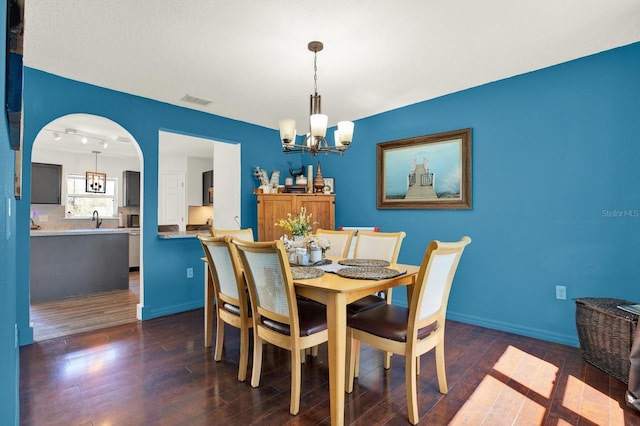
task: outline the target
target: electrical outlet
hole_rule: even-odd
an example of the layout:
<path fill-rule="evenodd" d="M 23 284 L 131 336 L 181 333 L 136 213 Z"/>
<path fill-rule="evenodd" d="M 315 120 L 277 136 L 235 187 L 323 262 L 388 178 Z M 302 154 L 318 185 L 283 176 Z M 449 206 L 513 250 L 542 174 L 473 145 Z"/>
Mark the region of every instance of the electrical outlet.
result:
<path fill-rule="evenodd" d="M 566 286 L 558 285 L 556 285 L 556 299 L 562 300 L 566 300 Z"/>
<path fill-rule="evenodd" d="M 188 278 L 193 278 L 193 268 L 191 267 L 189 269 L 188 267 L 186 271 L 187 277 Z"/>

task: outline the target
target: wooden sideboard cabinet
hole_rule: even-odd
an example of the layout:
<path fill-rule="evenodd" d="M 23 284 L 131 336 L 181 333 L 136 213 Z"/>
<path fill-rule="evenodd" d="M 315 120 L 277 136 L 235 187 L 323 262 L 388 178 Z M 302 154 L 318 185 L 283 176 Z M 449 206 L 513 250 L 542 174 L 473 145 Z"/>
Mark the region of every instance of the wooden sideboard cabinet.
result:
<path fill-rule="evenodd" d="M 279 238 L 288 232 L 282 228 L 275 226 L 275 223 L 282 218 L 286 218 L 289 212 L 292 216 L 297 215 L 302 207 L 306 208 L 307 214 L 312 213 L 312 220 L 319 223 L 314 225 L 313 231 L 318 228 L 335 230 L 335 194 L 298 194 L 280 193 L 278 194 L 257 194 L 257 215 L 258 241 L 271 241 Z"/>

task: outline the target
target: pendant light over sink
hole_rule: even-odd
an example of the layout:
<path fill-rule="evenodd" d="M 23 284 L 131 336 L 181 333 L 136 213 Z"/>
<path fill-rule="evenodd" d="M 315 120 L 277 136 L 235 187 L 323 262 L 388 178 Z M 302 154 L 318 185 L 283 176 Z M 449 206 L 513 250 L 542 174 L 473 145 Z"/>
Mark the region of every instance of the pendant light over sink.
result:
<path fill-rule="evenodd" d="M 100 151 L 92 151 L 93 154 L 95 154 L 95 172 L 87 171 L 85 179 L 86 181 L 86 186 L 85 191 L 91 193 L 106 193 L 106 173 L 99 173 L 97 164 L 98 160 L 98 154 L 100 154 Z"/>

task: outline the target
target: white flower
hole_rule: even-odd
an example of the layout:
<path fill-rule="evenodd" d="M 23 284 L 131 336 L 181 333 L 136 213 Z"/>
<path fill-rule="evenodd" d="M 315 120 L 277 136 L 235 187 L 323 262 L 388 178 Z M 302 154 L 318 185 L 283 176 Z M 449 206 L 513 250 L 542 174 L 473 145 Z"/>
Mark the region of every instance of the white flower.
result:
<path fill-rule="evenodd" d="M 308 234 L 304 240 L 305 244 L 312 248 L 316 247 L 321 249 L 324 253 L 332 245 L 328 239 L 320 238 L 312 234 Z"/>

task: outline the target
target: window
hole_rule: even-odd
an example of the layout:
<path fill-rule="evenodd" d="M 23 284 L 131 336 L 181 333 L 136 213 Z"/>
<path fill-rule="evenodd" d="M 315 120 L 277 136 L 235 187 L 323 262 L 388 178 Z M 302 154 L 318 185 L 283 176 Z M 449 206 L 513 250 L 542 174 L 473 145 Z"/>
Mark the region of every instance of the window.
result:
<path fill-rule="evenodd" d="M 67 175 L 66 202 L 65 218 L 91 218 L 94 210 L 98 211 L 100 217 L 117 217 L 117 195 L 116 191 L 117 185 L 117 178 L 106 178 L 106 193 L 89 193 L 85 191 L 86 186 L 85 175 L 75 175 L 71 174 Z"/>

